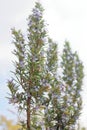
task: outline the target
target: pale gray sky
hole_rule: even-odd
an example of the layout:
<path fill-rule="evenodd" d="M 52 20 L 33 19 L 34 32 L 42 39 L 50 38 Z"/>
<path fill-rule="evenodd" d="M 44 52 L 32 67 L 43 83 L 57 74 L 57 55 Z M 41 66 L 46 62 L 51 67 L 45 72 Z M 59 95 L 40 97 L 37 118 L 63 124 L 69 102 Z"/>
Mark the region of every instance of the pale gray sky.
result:
<path fill-rule="evenodd" d="M 87 107 L 87 87 L 86 83 L 87 77 L 87 0 L 40 0 L 42 3 L 45 10 L 44 15 L 44 17 L 47 23 L 49 24 L 48 29 L 50 36 L 61 45 L 63 45 L 63 44 L 66 39 L 69 40 L 73 49 L 73 50 L 77 51 L 80 57 L 84 64 L 85 68 L 84 70 L 85 74 L 84 82 L 83 87 L 83 94 L 82 92 L 83 98 L 83 110 L 81 118 L 82 125 L 86 125 L 87 119 L 87 111 L 86 113 Z M 18 29 L 22 29 L 26 34 L 27 22 L 26 20 L 31 11 L 34 6 L 34 4 L 35 0 L 0 0 L 0 35 L 1 33 L 0 40 L 0 114 L 8 115 L 8 113 L 10 114 L 7 109 L 11 109 L 11 105 L 10 107 L 6 98 L 5 100 L 6 93 L 8 90 L 6 84 L 7 80 L 10 76 L 10 70 L 12 70 L 13 66 L 11 61 L 14 60 L 14 57 L 11 52 L 13 49 L 13 47 L 11 43 L 12 39 L 11 34 L 11 28 L 14 27 Z M 14 115 L 12 115 L 13 120 L 14 119 Z"/>

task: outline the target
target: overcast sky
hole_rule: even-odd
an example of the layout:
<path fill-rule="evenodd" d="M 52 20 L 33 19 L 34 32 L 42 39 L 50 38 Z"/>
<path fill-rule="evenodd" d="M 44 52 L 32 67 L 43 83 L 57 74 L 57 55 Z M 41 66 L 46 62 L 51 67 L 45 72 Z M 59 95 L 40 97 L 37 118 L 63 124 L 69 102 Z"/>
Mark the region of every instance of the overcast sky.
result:
<path fill-rule="evenodd" d="M 83 94 L 82 92 L 83 100 L 83 110 L 81 118 L 81 124 L 86 125 L 87 121 L 87 83 L 86 85 L 87 77 L 87 0 L 40 0 L 42 3 L 45 10 L 44 15 L 45 21 L 49 24 L 48 28 L 49 34 L 52 38 L 60 44 L 60 46 L 63 45 L 65 40 L 68 40 L 70 43 L 73 50 L 78 52 L 79 55 L 81 60 L 82 60 L 85 67 L 84 68 L 85 76 L 83 86 Z M 16 117 L 11 113 L 7 110 L 11 109 L 11 105 L 8 104 L 8 100 L 5 98 L 7 95 L 8 90 L 6 85 L 8 85 L 6 83 L 10 76 L 10 70 L 12 70 L 13 69 L 12 60 L 14 60 L 14 56 L 12 54 L 13 46 L 11 43 L 12 39 L 11 32 L 11 28 L 16 27 L 14 28 L 21 29 L 26 33 L 27 24 L 27 20 L 26 20 L 31 12 L 31 11 L 34 6 L 35 0 L 0 0 L 0 114 L 4 114 L 4 115 L 8 116 L 8 114 L 12 116 L 13 119 Z"/>

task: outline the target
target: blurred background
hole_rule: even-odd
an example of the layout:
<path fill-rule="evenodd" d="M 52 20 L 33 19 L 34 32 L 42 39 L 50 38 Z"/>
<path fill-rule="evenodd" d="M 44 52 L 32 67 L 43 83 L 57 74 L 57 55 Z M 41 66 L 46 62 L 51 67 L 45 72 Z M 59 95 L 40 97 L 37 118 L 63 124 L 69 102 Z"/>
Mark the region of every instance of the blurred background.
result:
<path fill-rule="evenodd" d="M 67 40 L 69 41 L 73 50 L 78 52 L 79 56 L 83 63 L 84 67 L 84 71 L 85 75 L 83 83 L 82 93 L 83 104 L 80 118 L 78 124 L 79 124 L 79 128 L 77 129 L 81 129 L 85 130 L 87 126 L 87 83 L 86 85 L 87 77 L 87 1 L 85 0 L 40 0 L 45 10 L 44 13 L 44 18 L 47 23 L 48 23 L 48 27 L 47 29 L 49 34 L 54 40 L 58 42 L 60 49 L 63 45 L 66 39 Z M 7 122 L 9 128 L 17 130 L 19 126 L 18 126 L 12 122 L 17 122 L 18 118 L 15 107 L 8 103 L 8 99 L 6 98 L 8 95 L 9 91 L 7 87 L 7 81 L 11 76 L 11 75 L 10 71 L 14 69 L 14 67 L 12 61 L 14 61 L 15 57 L 13 56 L 12 51 L 14 47 L 11 43 L 12 41 L 11 28 L 15 27 L 17 29 L 21 29 L 24 33 L 25 35 L 27 28 L 27 19 L 33 8 L 35 3 L 35 0 L 0 0 L 0 50 L 0 123 L 3 125 L 0 125 L 0 129 L 2 130 L 5 126 Z M 4 122 L 6 123 L 1 123 Z"/>

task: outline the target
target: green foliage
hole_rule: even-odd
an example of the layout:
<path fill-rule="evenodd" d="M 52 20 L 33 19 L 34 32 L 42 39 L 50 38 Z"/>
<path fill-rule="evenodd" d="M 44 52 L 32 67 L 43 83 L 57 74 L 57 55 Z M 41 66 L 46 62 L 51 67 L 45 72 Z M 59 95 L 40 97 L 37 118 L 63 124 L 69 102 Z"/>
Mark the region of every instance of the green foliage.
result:
<path fill-rule="evenodd" d="M 12 72 L 14 75 L 11 80 L 8 81 L 8 87 L 10 91 L 10 93 L 9 102 L 14 104 L 17 105 L 19 111 L 25 112 L 27 116 L 26 115 L 26 120 L 21 122 L 22 128 L 24 128 L 30 130 L 41 130 L 42 128 L 43 127 L 47 129 L 49 128 L 51 130 L 55 129 L 68 130 L 73 129 L 78 118 L 80 114 L 81 104 L 81 97 L 80 93 L 82 84 L 83 74 L 83 66 L 81 62 L 77 53 L 73 53 L 68 42 L 65 42 L 63 53 L 61 57 L 61 63 L 59 61 L 58 44 L 56 43 L 50 38 L 48 36 L 45 22 L 43 18 L 43 12 L 44 10 L 39 2 L 36 2 L 35 7 L 32 11 L 32 14 L 29 16 L 28 21 L 27 38 L 27 42 L 25 39 L 21 31 L 21 30 L 16 31 L 15 29 L 12 29 L 13 41 L 14 46 L 15 44 L 15 48 L 13 53 L 16 57 L 17 58 L 15 62 L 14 63 L 15 68 L 14 72 Z M 61 74 L 58 73 L 60 73 L 58 69 L 60 67 L 61 67 Z M 59 66 L 59 62 L 61 65 L 62 66 Z"/>

